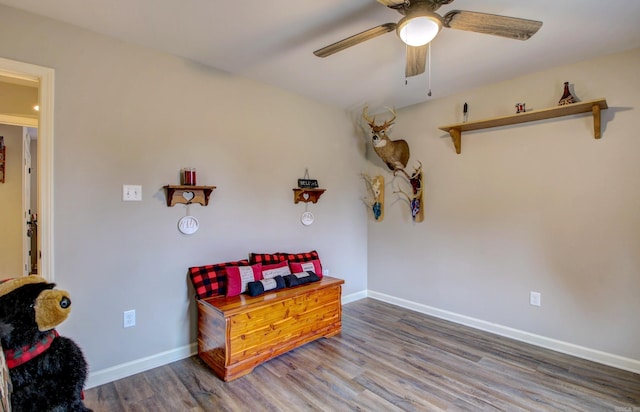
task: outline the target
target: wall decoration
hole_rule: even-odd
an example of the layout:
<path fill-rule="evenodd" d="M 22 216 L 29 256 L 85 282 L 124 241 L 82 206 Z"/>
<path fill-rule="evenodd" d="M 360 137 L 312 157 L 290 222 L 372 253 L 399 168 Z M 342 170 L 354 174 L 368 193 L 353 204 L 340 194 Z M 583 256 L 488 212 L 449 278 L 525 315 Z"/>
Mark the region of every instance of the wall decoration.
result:
<path fill-rule="evenodd" d="M 299 188 L 310 189 L 318 188 L 318 182 L 316 179 L 302 178 L 303 179 L 298 179 L 298 186 Z"/>
<path fill-rule="evenodd" d="M 315 204 L 319 199 L 321 195 L 325 192 L 325 189 L 311 189 L 293 188 L 294 196 L 294 203 L 305 202 L 305 203 L 310 202 Z"/>
<path fill-rule="evenodd" d="M 372 119 L 367 114 L 368 106 L 363 107 L 363 117 L 367 122 L 370 128 L 373 147 L 376 153 L 385 163 L 391 171 L 395 171 L 399 169 L 405 169 L 410 156 L 410 152 L 408 144 L 405 140 L 391 140 L 387 134 L 393 125 L 396 118 L 396 114 L 395 110 L 387 108 L 391 113 L 393 117 L 380 125 L 376 125 L 375 120 L 375 115 Z"/>
<path fill-rule="evenodd" d="M 577 102 L 576 98 L 572 95 L 569 89 L 569 82 L 564 82 L 564 89 L 563 94 L 559 101 L 558 105 L 561 106 L 571 104 Z"/>
<path fill-rule="evenodd" d="M 311 212 L 307 211 L 305 211 L 301 216 L 301 223 L 305 226 L 310 226 L 314 221 L 314 216 Z"/>
<path fill-rule="evenodd" d="M 166 192 L 166 201 L 168 207 L 172 207 L 178 204 L 184 204 L 186 208 L 186 215 L 179 220 L 177 225 L 178 229 L 182 234 L 189 235 L 196 233 L 199 228 L 199 223 L 198 219 L 190 214 L 190 205 L 196 203 L 206 207 L 209 203 L 209 199 L 212 192 L 217 186 L 196 186 L 196 168 L 185 167 L 181 170 L 180 175 L 181 185 L 166 185 L 162 187 Z"/>
<path fill-rule="evenodd" d="M 408 180 L 411 187 L 411 194 L 406 193 L 398 187 L 398 189 L 394 191 L 394 193 L 403 195 L 409 203 L 412 218 L 414 222 L 422 222 L 424 218 L 423 191 L 422 172 L 422 163 L 419 161 L 419 167 L 414 169 L 414 172 L 410 175 L 404 170 L 400 170 Z"/>
<path fill-rule="evenodd" d="M 404 140 L 391 140 L 388 136 L 388 132 L 394 123 L 396 116 L 395 110 L 386 108 L 392 114 L 392 118 L 379 125 L 375 124 L 375 116 L 371 119 L 368 114 L 368 107 L 364 105 L 362 116 L 370 128 L 372 140 L 372 144 L 376 153 L 385 163 L 392 172 L 395 177 L 400 173 L 406 177 L 411 187 L 411 194 L 406 193 L 399 188 L 393 193 L 405 196 L 410 206 L 412 218 L 414 222 L 422 222 L 424 218 L 422 177 L 422 164 L 420 161 L 418 166 L 411 175 L 405 171 L 410 155 L 409 144 Z M 465 116 L 468 106 L 465 102 Z"/>
<path fill-rule="evenodd" d="M 167 191 L 167 206 L 172 207 L 178 204 L 190 204 L 197 203 L 203 206 L 207 206 L 209 203 L 209 199 L 212 191 L 216 189 L 216 186 L 196 186 L 174 185 L 167 185 L 162 187 Z"/>
<path fill-rule="evenodd" d="M 196 185 L 197 177 L 196 168 L 190 167 L 186 167 L 182 169 L 182 185 L 187 186 L 194 186 Z"/>
<path fill-rule="evenodd" d="M 305 212 L 300 216 L 301 223 L 305 226 L 310 226 L 314 221 L 314 216 L 308 209 L 308 203 L 310 202 L 316 204 L 321 195 L 325 192 L 325 189 L 318 188 L 318 181 L 314 179 L 310 179 L 308 169 L 305 169 L 305 177 L 298 179 L 298 188 L 293 188 L 294 199 L 294 203 L 305 202 Z"/>
<path fill-rule="evenodd" d="M 367 184 L 368 189 L 372 196 L 371 198 L 363 199 L 371 211 L 375 220 L 378 221 L 382 221 L 384 217 L 384 177 L 380 175 L 373 177 L 363 174 L 363 178 Z"/>
<path fill-rule="evenodd" d="M 179 220 L 178 224 L 178 228 L 181 233 L 188 235 L 195 233 L 199 228 L 199 222 L 197 218 L 193 216 L 187 215 Z"/>

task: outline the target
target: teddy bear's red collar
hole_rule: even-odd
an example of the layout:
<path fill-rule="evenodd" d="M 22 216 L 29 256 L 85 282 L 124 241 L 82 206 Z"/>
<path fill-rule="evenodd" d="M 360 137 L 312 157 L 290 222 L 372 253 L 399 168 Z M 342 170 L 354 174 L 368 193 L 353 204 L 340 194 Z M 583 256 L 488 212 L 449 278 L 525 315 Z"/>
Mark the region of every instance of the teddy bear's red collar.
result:
<path fill-rule="evenodd" d="M 46 351 L 51 345 L 54 339 L 60 335 L 53 329 L 46 334 L 40 340 L 33 344 L 27 345 L 17 349 L 11 349 L 3 350 L 8 368 L 12 369 L 25 363 Z"/>

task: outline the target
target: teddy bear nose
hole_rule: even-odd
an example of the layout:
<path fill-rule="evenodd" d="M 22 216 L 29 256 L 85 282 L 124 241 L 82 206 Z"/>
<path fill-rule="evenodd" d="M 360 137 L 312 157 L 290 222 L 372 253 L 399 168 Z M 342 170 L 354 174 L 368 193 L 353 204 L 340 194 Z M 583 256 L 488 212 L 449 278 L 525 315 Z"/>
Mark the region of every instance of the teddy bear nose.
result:
<path fill-rule="evenodd" d="M 71 304 L 71 300 L 67 297 L 62 297 L 62 298 L 59 303 L 60 307 L 64 309 L 68 308 Z"/>

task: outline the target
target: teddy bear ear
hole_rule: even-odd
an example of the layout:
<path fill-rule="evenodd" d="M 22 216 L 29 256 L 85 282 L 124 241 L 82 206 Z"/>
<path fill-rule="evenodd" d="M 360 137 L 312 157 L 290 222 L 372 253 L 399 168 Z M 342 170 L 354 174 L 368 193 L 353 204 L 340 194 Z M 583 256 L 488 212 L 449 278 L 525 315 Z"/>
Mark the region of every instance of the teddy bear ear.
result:
<path fill-rule="evenodd" d="M 3 280 L 0 284 L 0 297 L 1 297 L 23 286 L 31 284 L 45 283 L 46 285 L 47 281 L 43 277 L 35 275 L 32 275 L 19 278 Z M 52 285 L 50 288 L 54 287 L 56 285 Z"/>

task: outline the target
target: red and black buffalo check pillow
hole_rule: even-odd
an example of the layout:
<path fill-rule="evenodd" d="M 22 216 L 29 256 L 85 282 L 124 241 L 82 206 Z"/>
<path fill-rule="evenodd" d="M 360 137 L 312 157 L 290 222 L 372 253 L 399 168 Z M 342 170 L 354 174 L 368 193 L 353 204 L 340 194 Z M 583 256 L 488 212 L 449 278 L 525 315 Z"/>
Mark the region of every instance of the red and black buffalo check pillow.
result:
<path fill-rule="evenodd" d="M 290 262 L 305 262 L 313 260 L 319 260 L 319 256 L 317 251 L 313 250 L 305 253 L 293 253 L 295 254 L 287 253 L 279 253 L 284 258 L 281 260 L 286 260 Z"/>
<path fill-rule="evenodd" d="M 276 264 L 282 262 L 286 260 L 284 256 L 286 254 L 278 253 L 273 253 L 269 254 L 265 253 L 249 253 L 249 261 L 253 264 L 260 263 L 263 265 L 269 265 Z"/>
<path fill-rule="evenodd" d="M 251 264 L 260 263 L 264 265 L 270 265 L 279 263 L 284 261 L 295 262 L 305 262 L 313 260 L 319 260 L 319 256 L 317 250 L 311 250 L 313 251 L 302 253 L 269 253 L 271 254 L 263 253 L 249 253 L 249 260 Z"/>
<path fill-rule="evenodd" d="M 226 294 L 227 278 L 226 268 L 230 266 L 244 266 L 249 265 L 248 260 L 240 260 L 238 261 L 222 263 L 189 268 L 189 274 L 195 290 L 197 298 L 201 299 L 213 296 Z"/>

